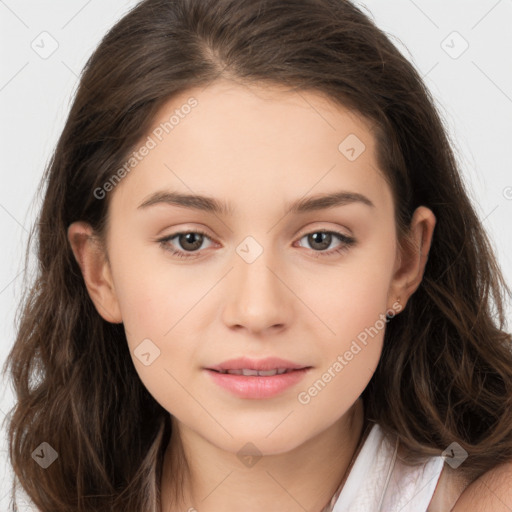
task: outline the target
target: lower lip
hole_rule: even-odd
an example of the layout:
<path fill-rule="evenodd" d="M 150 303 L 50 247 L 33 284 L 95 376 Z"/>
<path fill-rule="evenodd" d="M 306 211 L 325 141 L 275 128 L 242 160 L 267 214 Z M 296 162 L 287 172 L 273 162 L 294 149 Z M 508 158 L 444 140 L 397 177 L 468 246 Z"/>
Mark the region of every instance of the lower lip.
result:
<path fill-rule="evenodd" d="M 305 368 L 287 373 L 271 376 L 246 376 L 220 373 L 212 370 L 206 370 L 216 384 L 236 395 L 242 398 L 255 399 L 263 399 L 272 397 L 295 385 L 303 378 L 310 368 Z"/>

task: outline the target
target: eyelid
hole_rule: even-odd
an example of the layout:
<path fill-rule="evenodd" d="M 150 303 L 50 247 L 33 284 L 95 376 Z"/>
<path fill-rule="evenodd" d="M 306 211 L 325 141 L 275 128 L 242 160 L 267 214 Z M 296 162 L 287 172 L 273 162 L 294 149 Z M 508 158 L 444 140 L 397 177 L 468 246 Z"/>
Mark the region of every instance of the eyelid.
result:
<path fill-rule="evenodd" d="M 306 228 L 299 230 L 293 238 L 301 238 L 306 235 L 313 233 L 321 232 L 336 233 L 343 236 L 347 238 L 354 238 L 351 231 L 347 228 L 344 229 L 348 232 L 346 233 L 341 232 L 342 228 L 343 227 L 327 228 L 323 225 L 317 227 L 317 224 L 323 224 L 320 222 L 318 222 L 313 225 L 310 225 Z"/>

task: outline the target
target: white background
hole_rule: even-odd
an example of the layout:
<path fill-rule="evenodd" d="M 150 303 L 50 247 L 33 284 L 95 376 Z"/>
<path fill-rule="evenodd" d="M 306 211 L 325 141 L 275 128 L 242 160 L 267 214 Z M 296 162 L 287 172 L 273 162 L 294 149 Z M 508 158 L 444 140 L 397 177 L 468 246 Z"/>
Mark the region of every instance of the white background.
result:
<path fill-rule="evenodd" d="M 433 94 L 455 144 L 455 150 L 479 214 L 493 241 L 507 281 L 512 284 L 512 239 L 510 235 L 512 216 L 512 36 L 512 0 L 364 0 L 361 4 L 420 72 Z M 86 60 L 108 29 L 133 5 L 136 1 L 56 0 L 44 2 L 33 0 L 0 0 L 0 35 L 1 39 L 0 98 L 1 117 L 0 150 L 0 225 L 2 244 L 0 255 L 0 365 L 14 342 L 14 315 L 23 282 L 23 256 L 28 232 L 35 218 L 40 202 L 34 194 L 44 168 L 53 150 L 67 114 L 79 74 Z M 8 471 L 3 434 L 0 439 L 0 511 L 7 510 L 6 494 L 10 488 L 2 475 Z M 58 42 L 58 49 L 45 60 L 33 50 L 32 45 L 43 46 L 41 33 L 46 31 Z M 3 381 L 0 388 L 0 422 L 13 403 L 12 393 Z M 469 46 L 465 52 L 453 59 L 463 49 L 464 39 Z"/>

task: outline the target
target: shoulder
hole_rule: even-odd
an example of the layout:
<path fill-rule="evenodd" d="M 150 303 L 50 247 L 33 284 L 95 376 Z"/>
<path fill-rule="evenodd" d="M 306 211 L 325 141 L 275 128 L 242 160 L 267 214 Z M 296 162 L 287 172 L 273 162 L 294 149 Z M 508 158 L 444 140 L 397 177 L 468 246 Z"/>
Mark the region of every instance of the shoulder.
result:
<path fill-rule="evenodd" d="M 427 512 L 512 512 L 512 461 L 498 466 L 487 472 L 471 483 L 463 477 L 460 472 L 446 464 L 444 465 Z"/>
<path fill-rule="evenodd" d="M 476 480 L 466 487 L 460 496 L 451 512 L 508 512 L 512 511 L 512 461 L 500 465 L 490 470 L 482 475 Z"/>

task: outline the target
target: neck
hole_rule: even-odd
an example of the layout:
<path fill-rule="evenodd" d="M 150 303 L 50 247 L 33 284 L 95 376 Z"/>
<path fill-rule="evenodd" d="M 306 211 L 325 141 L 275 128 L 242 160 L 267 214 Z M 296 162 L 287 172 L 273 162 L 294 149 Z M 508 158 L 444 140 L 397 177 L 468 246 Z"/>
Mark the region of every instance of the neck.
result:
<path fill-rule="evenodd" d="M 344 416 L 322 432 L 315 435 L 294 449 L 284 453 L 264 455 L 251 467 L 243 467 L 236 453 L 226 452 L 172 418 L 173 432 L 164 457 L 161 491 L 161 512 L 175 512 L 194 508 L 203 512 L 210 512 L 218 510 L 238 510 L 242 508 L 247 512 L 254 512 L 262 510 L 282 510 L 302 512 L 306 510 L 321 511 L 329 504 L 333 496 L 340 488 L 359 447 L 363 432 L 364 414 L 362 400 L 359 399 Z"/>

